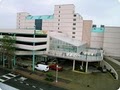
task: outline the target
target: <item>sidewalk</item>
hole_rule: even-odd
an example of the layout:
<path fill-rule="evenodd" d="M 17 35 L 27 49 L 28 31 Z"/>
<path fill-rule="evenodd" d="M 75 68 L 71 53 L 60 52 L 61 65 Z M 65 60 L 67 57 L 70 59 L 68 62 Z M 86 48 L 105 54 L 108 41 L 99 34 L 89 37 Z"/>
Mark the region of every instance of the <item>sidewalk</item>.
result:
<path fill-rule="evenodd" d="M 107 59 L 111 61 L 120 66 L 120 62 L 110 57 L 104 57 Z"/>
<path fill-rule="evenodd" d="M 106 61 L 115 69 L 118 74 L 118 80 L 120 80 L 120 62 L 116 60 L 111 57 L 105 57 Z"/>

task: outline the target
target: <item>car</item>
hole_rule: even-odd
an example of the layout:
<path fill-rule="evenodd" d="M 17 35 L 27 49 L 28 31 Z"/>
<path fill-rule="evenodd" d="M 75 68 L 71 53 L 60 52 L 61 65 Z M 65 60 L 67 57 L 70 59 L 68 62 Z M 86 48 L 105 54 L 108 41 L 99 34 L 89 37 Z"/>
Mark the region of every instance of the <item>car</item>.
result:
<path fill-rule="evenodd" d="M 42 71 L 46 71 L 45 72 L 49 71 L 49 66 L 47 65 L 41 64 L 37 64 L 35 67 L 35 69 Z"/>
<path fill-rule="evenodd" d="M 61 71 L 63 70 L 63 67 L 58 65 L 58 66 L 57 68 L 57 64 L 51 64 L 53 65 L 49 65 L 49 69 Z"/>

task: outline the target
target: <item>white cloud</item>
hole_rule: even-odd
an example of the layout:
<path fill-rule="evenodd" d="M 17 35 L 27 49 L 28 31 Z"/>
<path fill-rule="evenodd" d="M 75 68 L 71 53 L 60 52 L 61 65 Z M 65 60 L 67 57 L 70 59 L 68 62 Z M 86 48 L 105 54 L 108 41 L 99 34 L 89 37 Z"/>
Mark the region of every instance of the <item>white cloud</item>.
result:
<path fill-rule="evenodd" d="M 49 5 L 62 4 L 68 4 L 71 3 L 69 4 L 74 3 L 77 1 L 75 0 L 46 0 L 42 1 L 44 0 L 39 0 L 39 2 L 37 2 L 35 1 L 36 4 L 40 4 Z"/>
<path fill-rule="evenodd" d="M 13 0 L 9 1 L 11 0 L 2 0 L 2 2 L 0 6 L 0 13 L 17 13 L 18 10 L 17 9 L 14 5 L 15 4 L 10 2 Z"/>
<path fill-rule="evenodd" d="M 89 19 L 94 20 L 92 21 L 96 24 L 114 25 L 120 26 L 120 17 L 119 19 L 120 14 L 119 9 L 120 11 L 120 3 L 118 3 L 118 0 L 0 0 L 0 20 L 3 20 L 3 18 L 7 19 L 5 18 L 7 17 L 2 17 L 2 15 L 8 16 L 6 15 L 12 15 L 11 18 L 12 19 L 6 18 L 11 21 L 11 26 L 15 26 L 13 25 L 12 24 L 15 24 L 15 21 L 13 23 L 12 18 L 14 21 L 16 18 L 16 16 L 15 16 L 17 12 L 21 12 L 24 11 L 28 12 L 33 15 L 52 14 L 54 13 L 54 5 L 65 4 L 74 4 L 76 9 L 75 12 L 80 14 L 85 19 Z M 1 24 L 0 24 L 0 28 L 2 25 L 5 26 L 5 25 Z M 7 23 L 6 25 L 7 26 Z"/>

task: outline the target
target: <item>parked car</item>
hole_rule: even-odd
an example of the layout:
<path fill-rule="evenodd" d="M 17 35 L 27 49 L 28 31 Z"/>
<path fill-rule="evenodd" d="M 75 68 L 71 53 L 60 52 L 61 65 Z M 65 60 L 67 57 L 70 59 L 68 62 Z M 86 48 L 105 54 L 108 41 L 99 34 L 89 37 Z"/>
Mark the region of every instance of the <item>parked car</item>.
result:
<path fill-rule="evenodd" d="M 63 67 L 58 65 L 58 66 L 57 68 L 57 64 L 51 64 L 53 65 L 49 65 L 49 68 L 53 70 L 55 70 L 62 71 L 63 69 Z"/>
<path fill-rule="evenodd" d="M 49 70 L 49 66 L 48 65 L 38 64 L 35 66 L 35 69 L 42 71 L 46 71 L 45 72 Z"/>

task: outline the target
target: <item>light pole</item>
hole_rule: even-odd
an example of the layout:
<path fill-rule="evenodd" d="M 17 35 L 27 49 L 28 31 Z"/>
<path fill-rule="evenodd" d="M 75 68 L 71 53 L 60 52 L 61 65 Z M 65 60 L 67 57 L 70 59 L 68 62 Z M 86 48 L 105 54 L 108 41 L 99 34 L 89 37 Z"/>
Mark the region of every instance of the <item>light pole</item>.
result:
<path fill-rule="evenodd" d="M 56 84 L 58 81 L 58 63 L 56 66 Z"/>
<path fill-rule="evenodd" d="M 86 68 L 85 72 L 87 73 L 88 69 L 88 59 L 87 61 L 88 55 L 88 51 L 86 54 Z"/>
<path fill-rule="evenodd" d="M 34 72 L 35 68 L 35 50 L 33 50 L 32 53 L 33 54 L 32 59 L 33 59 L 32 64 L 32 69 Z M 36 30 L 34 30 L 34 33 L 33 37 L 34 39 L 33 43 L 33 47 L 35 47 L 35 40 Z"/>

